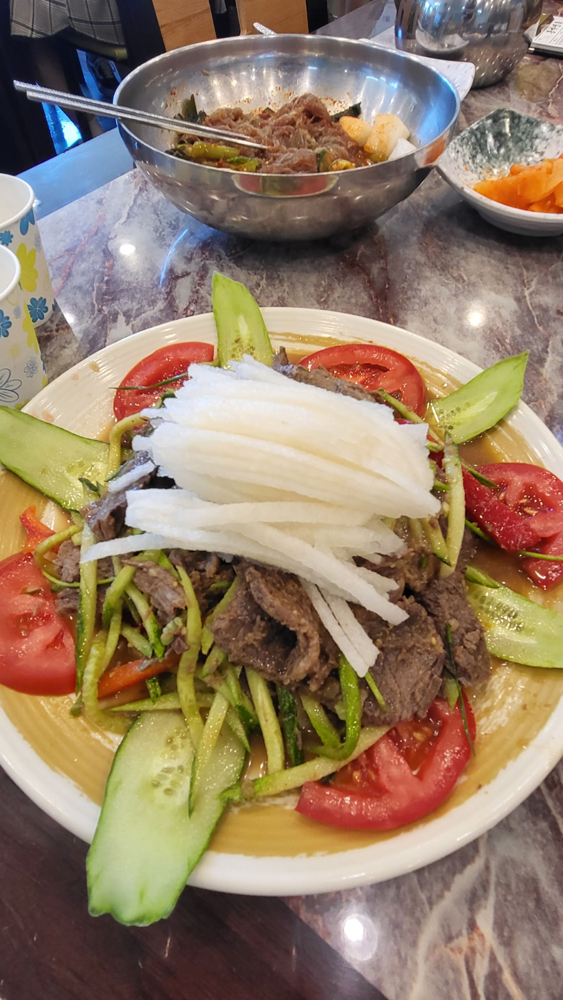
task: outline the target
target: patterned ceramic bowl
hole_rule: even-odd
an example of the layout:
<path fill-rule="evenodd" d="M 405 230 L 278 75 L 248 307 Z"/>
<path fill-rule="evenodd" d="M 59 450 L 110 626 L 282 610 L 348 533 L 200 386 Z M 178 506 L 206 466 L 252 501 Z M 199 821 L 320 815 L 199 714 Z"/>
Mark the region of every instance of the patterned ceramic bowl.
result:
<path fill-rule="evenodd" d="M 480 180 L 505 175 L 513 163 L 535 164 L 546 158 L 554 158 L 563 154 L 563 126 L 505 109 L 498 109 L 468 128 L 453 141 L 439 159 L 437 168 L 446 181 L 490 223 L 509 232 L 532 236 L 554 236 L 563 234 L 563 214 L 538 213 L 509 207 L 493 201 L 474 191 L 472 186 Z"/>

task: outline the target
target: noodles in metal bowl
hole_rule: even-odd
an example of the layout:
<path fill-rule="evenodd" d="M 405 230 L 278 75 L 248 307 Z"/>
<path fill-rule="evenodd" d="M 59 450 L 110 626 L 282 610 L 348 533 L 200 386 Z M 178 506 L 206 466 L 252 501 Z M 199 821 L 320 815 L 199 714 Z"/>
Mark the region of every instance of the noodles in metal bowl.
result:
<path fill-rule="evenodd" d="M 192 162 L 169 155 L 170 134 L 140 125 L 120 126 L 121 136 L 140 169 L 165 197 L 206 225 L 239 235 L 270 240 L 323 238 L 341 230 L 350 230 L 373 220 L 403 200 L 422 182 L 431 165 L 449 144 L 460 108 L 456 89 L 434 69 L 395 51 L 379 49 L 367 43 L 323 36 L 287 35 L 270 38 L 255 35 L 203 43 L 165 53 L 133 71 L 119 87 L 114 100 L 127 106 L 175 116 L 193 93 L 198 108 L 240 107 L 246 111 L 269 107 L 275 108 L 311 90 L 326 104 L 331 115 L 361 101 L 363 119 L 371 123 L 378 112 L 393 113 L 405 123 L 418 149 L 398 160 L 359 169 L 325 174 L 248 174 Z"/>

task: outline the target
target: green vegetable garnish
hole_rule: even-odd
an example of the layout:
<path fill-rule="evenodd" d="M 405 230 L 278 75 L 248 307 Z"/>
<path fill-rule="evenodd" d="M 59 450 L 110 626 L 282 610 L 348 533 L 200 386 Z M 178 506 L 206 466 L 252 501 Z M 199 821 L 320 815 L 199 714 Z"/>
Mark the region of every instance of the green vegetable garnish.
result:
<path fill-rule="evenodd" d="M 459 700 L 462 719 L 464 730 L 473 756 L 475 752 L 473 741 L 469 729 L 465 705 L 461 683 L 459 679 L 457 667 L 455 660 L 450 624 L 448 623 L 445 630 L 446 646 L 446 650 L 448 658 L 448 663 L 446 667 L 454 682 L 457 693 L 457 697 L 452 706 L 451 702 L 449 697 L 448 700 L 451 708 L 455 707 L 457 700 Z"/>
<path fill-rule="evenodd" d="M 454 443 L 459 444 L 472 439 L 492 427 L 518 403 L 523 389 L 523 381 L 529 352 L 525 351 L 519 355 L 505 359 L 482 372 L 463 386 L 446 396 L 432 402 L 431 408 L 438 427 L 445 433 L 449 434 Z"/>
<path fill-rule="evenodd" d="M 491 579 L 488 575 L 470 566 L 466 573 L 468 599 L 485 631 L 485 639 L 489 652 L 498 658 L 534 667 L 553 668 L 563 668 L 563 614 L 552 609 L 541 606 Z"/>
<path fill-rule="evenodd" d="M 272 366 L 273 353 L 270 340 L 261 311 L 255 299 L 245 286 L 215 271 L 213 278 L 213 291 L 212 295 L 213 309 L 218 335 L 218 358 L 220 367 L 227 367 L 231 361 L 239 361 L 247 353 L 266 365 Z"/>

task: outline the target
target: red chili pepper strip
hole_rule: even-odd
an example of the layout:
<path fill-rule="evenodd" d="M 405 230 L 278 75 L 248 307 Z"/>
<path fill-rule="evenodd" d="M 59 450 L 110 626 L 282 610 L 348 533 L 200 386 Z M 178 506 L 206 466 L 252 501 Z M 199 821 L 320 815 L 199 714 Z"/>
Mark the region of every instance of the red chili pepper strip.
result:
<path fill-rule="evenodd" d="M 170 660 L 156 661 L 148 661 L 139 659 L 111 667 L 101 676 L 98 686 L 98 698 L 106 698 L 141 681 L 146 680 L 161 673 L 173 669 Z M 147 663 L 145 667 L 141 669 L 143 663 Z"/>
<path fill-rule="evenodd" d="M 52 536 L 55 532 L 36 517 L 36 506 L 32 505 L 25 510 L 20 516 L 20 521 L 26 533 L 26 541 L 23 552 L 34 552 L 38 545 L 46 538 Z"/>

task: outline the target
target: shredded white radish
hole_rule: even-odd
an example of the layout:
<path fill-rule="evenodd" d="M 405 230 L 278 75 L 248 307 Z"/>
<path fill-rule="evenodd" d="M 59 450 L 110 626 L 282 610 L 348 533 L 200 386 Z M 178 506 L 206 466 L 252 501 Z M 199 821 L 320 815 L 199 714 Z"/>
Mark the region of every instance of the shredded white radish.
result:
<path fill-rule="evenodd" d="M 307 582 L 302 583 L 321 621 L 334 640 L 336 644 L 358 675 L 363 678 L 369 669 L 368 664 L 344 631 L 318 588 L 314 585 Z"/>
<path fill-rule="evenodd" d="M 232 524 L 254 523 L 258 520 L 270 523 L 283 523 L 298 522 L 308 526 L 313 533 L 317 525 L 334 525 L 333 532 L 337 535 L 341 532 L 353 539 L 356 546 L 364 541 L 370 542 L 378 539 L 377 532 L 362 526 L 365 515 L 349 511 L 344 508 L 318 503 L 295 502 L 233 503 L 215 504 L 198 498 L 188 491 L 180 490 L 164 490 L 143 489 L 128 498 L 136 512 L 151 511 L 157 506 L 162 516 L 166 514 L 173 518 L 181 516 L 186 527 L 193 528 L 218 526 L 223 527 Z M 392 537 L 399 543 L 397 536 Z"/>
<path fill-rule="evenodd" d="M 140 465 L 112 480 L 108 484 L 108 493 L 119 492 L 129 489 L 132 485 L 145 476 L 155 471 L 156 466 L 151 460 L 147 460 L 144 464 Z"/>
<path fill-rule="evenodd" d="M 92 545 L 84 561 L 151 548 L 185 548 L 247 558 L 298 575 L 326 627 L 357 672 L 363 677 L 377 657 L 378 650 L 350 609 L 349 602 L 358 603 L 394 626 L 409 616 L 387 596 L 396 588 L 396 581 L 356 565 L 355 558 L 362 555 L 377 564 L 381 556 L 400 555 L 406 547 L 381 518 L 427 517 L 439 513 L 439 502 L 432 494 L 433 479 L 426 446 L 427 425 L 399 425 L 388 407 L 334 393 L 290 379 L 248 357 L 226 369 L 194 364 L 188 381 L 157 411 L 144 411 L 154 425 L 152 435 L 133 439 L 133 450 L 148 452 L 152 467 L 174 479 L 176 490 L 128 490 L 126 524 L 142 533 Z M 146 471 L 144 466 L 130 480 L 125 475 L 110 485 L 112 492 L 133 484 Z"/>
<path fill-rule="evenodd" d="M 336 597 L 327 591 L 321 591 L 322 595 L 345 634 L 365 662 L 368 669 L 375 664 L 379 651 L 377 647 L 361 624 L 356 618 L 348 603 L 340 597 Z"/>
<path fill-rule="evenodd" d="M 96 543 L 88 549 L 81 559 L 82 564 L 112 556 L 117 556 L 142 551 L 146 549 L 172 548 L 178 543 L 160 534 L 152 533 L 142 533 L 113 539 Z"/>

